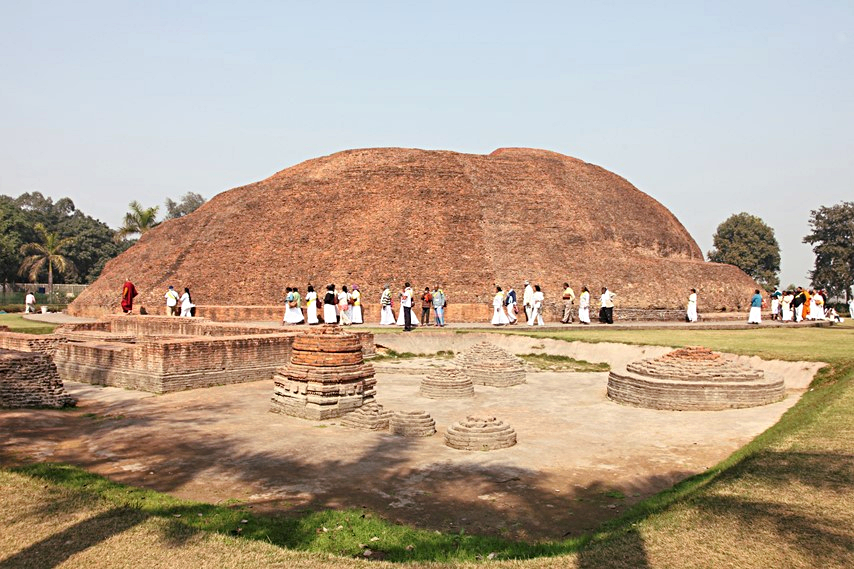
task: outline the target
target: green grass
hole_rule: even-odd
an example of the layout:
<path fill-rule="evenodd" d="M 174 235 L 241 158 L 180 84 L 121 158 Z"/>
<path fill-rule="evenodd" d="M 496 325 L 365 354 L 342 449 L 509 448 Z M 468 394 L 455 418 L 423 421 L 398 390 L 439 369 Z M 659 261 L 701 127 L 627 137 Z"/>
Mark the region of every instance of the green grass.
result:
<path fill-rule="evenodd" d="M 591 372 L 605 372 L 610 370 L 610 365 L 606 363 L 594 363 L 583 360 L 579 360 L 566 356 L 530 353 L 520 355 L 521 358 L 538 369 L 552 371 Z"/>
<path fill-rule="evenodd" d="M 51 324 L 35 321 L 27 320 L 19 313 L 16 314 L 0 314 L 0 325 L 9 327 L 12 332 L 36 334 L 49 334 L 57 327 Z"/>
<path fill-rule="evenodd" d="M 424 353 L 398 352 L 392 349 L 385 349 L 381 352 L 378 352 L 376 356 L 370 361 L 397 360 L 420 358 L 430 358 L 449 359 L 454 357 L 454 352 L 449 350 L 443 350 L 433 353 Z"/>

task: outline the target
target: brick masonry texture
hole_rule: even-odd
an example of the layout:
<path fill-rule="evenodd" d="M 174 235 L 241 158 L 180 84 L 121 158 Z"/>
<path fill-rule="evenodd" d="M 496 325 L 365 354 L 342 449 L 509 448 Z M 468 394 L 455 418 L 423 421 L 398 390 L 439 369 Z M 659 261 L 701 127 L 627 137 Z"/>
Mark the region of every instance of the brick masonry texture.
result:
<path fill-rule="evenodd" d="M 762 370 L 753 369 L 702 347 L 681 348 L 656 359 L 646 359 L 630 363 L 625 368 L 612 370 L 609 374 L 607 392 L 609 397 L 618 402 L 635 406 L 669 410 L 714 410 L 749 407 L 768 404 L 781 400 L 785 395 L 784 381 L 779 377 L 766 377 Z"/>
<path fill-rule="evenodd" d="M 488 451 L 511 447 L 517 443 L 516 431 L 509 425 L 494 417 L 468 416 L 465 420 L 457 422 L 449 426 L 445 434 L 445 445 L 459 450 Z"/>
<path fill-rule="evenodd" d="M 59 408 L 76 405 L 76 400 L 66 392 L 53 361 L 49 355 L 37 352 L 23 352 L 4 349 L 0 349 L 0 407 L 9 408 L 42 407 Z"/>
<path fill-rule="evenodd" d="M 117 312 L 123 280 L 130 278 L 141 292 L 134 309 L 162 315 L 166 286 L 190 287 L 200 313 L 218 320 L 239 320 L 265 306 L 266 319 L 282 319 L 284 286 L 326 285 L 359 283 L 366 308 L 377 304 L 382 285 L 390 282 L 396 290 L 408 279 L 418 291 L 441 282 L 450 299 L 451 317 L 458 321 L 487 321 L 494 283 L 515 286 L 519 293 L 525 278 L 543 286 L 551 316 L 565 280 L 577 290 L 586 283 L 595 300 L 602 285 L 617 293 L 617 317 L 622 309 L 679 309 L 685 306 L 690 287 L 700 290 L 700 311 L 734 310 L 747 304 L 756 283 L 735 267 L 705 262 L 697 244 L 671 212 L 617 174 L 574 158 L 543 150 L 507 148 L 485 155 L 393 148 L 349 150 L 292 166 L 262 181 L 221 193 L 188 216 L 166 222 L 143 235 L 137 244 L 107 264 L 100 278 L 75 300 L 68 312 L 87 316 Z M 456 304 L 473 306 L 452 316 Z"/>
<path fill-rule="evenodd" d="M 470 378 L 473 384 L 497 387 L 508 387 L 524 383 L 526 379 L 525 365 L 521 359 L 505 350 L 489 342 L 480 342 L 457 356 L 454 363 Z"/>

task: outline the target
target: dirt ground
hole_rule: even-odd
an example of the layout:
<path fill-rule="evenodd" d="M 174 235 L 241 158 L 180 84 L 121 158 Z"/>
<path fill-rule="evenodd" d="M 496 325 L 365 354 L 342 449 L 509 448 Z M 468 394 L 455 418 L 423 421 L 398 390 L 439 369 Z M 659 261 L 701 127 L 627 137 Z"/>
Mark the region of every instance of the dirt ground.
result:
<path fill-rule="evenodd" d="M 378 372 L 378 402 L 389 409 L 427 410 L 437 422 L 437 435 L 416 439 L 347 429 L 332 421 L 308 421 L 268 412 L 273 384 L 271 380 L 160 395 L 68 382 L 66 388 L 80 399 L 73 410 L 0 410 L 0 460 L 6 465 L 29 460 L 69 462 L 119 481 L 206 502 L 246 504 L 259 511 L 301 512 L 322 508 L 365 507 L 390 520 L 425 528 L 531 539 L 558 538 L 578 534 L 623 511 L 629 505 L 713 465 L 777 421 L 795 401 L 815 370 L 787 363 L 789 394 L 783 402 L 758 408 L 709 412 L 669 412 L 621 406 L 606 398 L 607 373 L 529 373 L 526 384 L 504 389 L 477 386 L 474 399 L 439 401 L 418 396 L 419 374 L 388 371 Z M 518 445 L 492 452 L 461 452 L 444 446 L 442 434 L 451 423 L 475 413 L 496 416 L 517 429 Z M 613 345 L 597 347 L 616 359 L 632 359 L 651 349 Z M 430 368 L 431 362 L 422 360 L 411 365 Z"/>

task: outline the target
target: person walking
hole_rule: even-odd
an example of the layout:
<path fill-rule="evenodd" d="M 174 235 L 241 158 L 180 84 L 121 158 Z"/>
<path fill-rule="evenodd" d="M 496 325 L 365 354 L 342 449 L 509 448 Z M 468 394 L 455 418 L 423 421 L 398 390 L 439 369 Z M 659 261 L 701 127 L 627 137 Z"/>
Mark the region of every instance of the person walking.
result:
<path fill-rule="evenodd" d="M 25 298 L 25 313 L 35 313 L 36 298 L 34 294 L 29 290 Z"/>
<path fill-rule="evenodd" d="M 493 316 L 490 324 L 498 326 L 509 324 L 509 320 L 504 310 L 504 295 L 501 287 L 496 285 L 495 290 L 496 292 L 493 298 Z"/>
<path fill-rule="evenodd" d="M 695 288 L 692 288 L 689 295 L 686 313 L 686 318 L 687 322 L 692 323 L 697 322 L 698 320 L 697 292 Z"/>
<path fill-rule="evenodd" d="M 581 294 L 579 298 L 579 313 L 578 311 L 579 321 L 583 324 L 590 324 L 590 317 L 589 313 L 590 301 L 590 293 L 587 286 L 583 286 Z"/>
<path fill-rule="evenodd" d="M 748 323 L 757 325 L 761 323 L 761 312 L 763 300 L 759 289 L 755 289 L 755 292 L 751 300 L 751 307 L 749 312 Z"/>
<path fill-rule="evenodd" d="M 390 289 L 390 285 L 386 284 L 381 295 L 380 303 L 381 307 L 381 316 L 380 325 L 394 325 L 395 323 L 392 306 L 392 298 Z"/>
<path fill-rule="evenodd" d="M 184 292 L 180 299 L 181 306 L 181 310 L 180 317 L 192 317 L 195 306 L 192 301 L 189 287 L 185 287 Z"/>
<path fill-rule="evenodd" d="M 424 291 L 421 296 L 421 323 L 425 326 L 430 326 L 429 322 L 430 314 L 432 307 L 432 303 L 433 297 L 429 287 L 425 287 Z"/>
<path fill-rule="evenodd" d="M 333 283 L 326 286 L 326 291 L 323 302 L 323 319 L 325 324 L 337 324 L 337 319 L 336 302 L 335 287 Z"/>
<path fill-rule="evenodd" d="M 172 285 L 169 285 L 168 289 L 164 297 L 166 300 L 166 316 L 178 316 L 177 305 L 179 300 L 179 296 Z"/>
<path fill-rule="evenodd" d="M 771 301 L 771 319 L 776 320 L 781 318 L 780 313 L 780 301 L 782 294 L 778 287 L 775 287 L 775 291 L 770 295 Z"/>
<path fill-rule="evenodd" d="M 351 304 L 352 316 L 351 320 L 353 324 L 363 324 L 363 319 L 361 301 L 361 293 L 357 284 L 352 284 L 351 300 L 352 300 Z"/>
<path fill-rule="evenodd" d="M 132 313 L 133 304 L 133 300 L 138 294 L 133 283 L 128 279 L 124 282 L 121 298 L 121 307 L 124 313 L 128 314 Z"/>
<path fill-rule="evenodd" d="M 337 294 L 338 307 L 338 311 L 340 318 L 341 325 L 348 326 L 351 324 L 350 313 L 350 297 L 347 286 L 343 284 L 341 291 Z"/>
<path fill-rule="evenodd" d="M 607 287 L 602 287 L 602 293 L 600 299 L 600 303 L 599 322 L 605 324 L 613 324 L 613 310 L 614 306 L 613 301 L 615 294 L 607 289 Z"/>
<path fill-rule="evenodd" d="M 542 316 L 542 312 L 544 300 L 544 295 L 539 284 L 534 286 L 532 298 L 532 310 L 531 315 L 528 321 L 528 325 L 532 326 L 536 324 L 540 326 L 544 326 L 544 321 Z"/>
<path fill-rule="evenodd" d="M 527 323 L 531 325 L 531 321 L 533 312 L 534 294 L 534 290 L 530 284 L 528 280 L 524 281 L 525 287 L 523 293 L 523 307 L 525 311 Z"/>
<path fill-rule="evenodd" d="M 564 289 L 562 297 L 564 305 L 564 313 L 561 322 L 565 324 L 573 323 L 573 307 L 576 296 L 573 290 L 568 283 L 564 282 L 563 285 Z"/>
<path fill-rule="evenodd" d="M 314 289 L 313 285 L 308 285 L 306 298 L 307 308 L 306 312 L 307 314 L 307 321 L 309 325 L 315 325 L 319 323 L 317 307 L 318 301 L 318 296 Z"/>
<path fill-rule="evenodd" d="M 505 303 L 508 320 L 510 325 L 516 324 L 518 320 L 516 315 L 517 311 L 517 298 L 516 293 L 512 286 L 508 290 L 506 296 Z"/>
<path fill-rule="evenodd" d="M 441 285 L 435 285 L 433 293 L 433 307 L 435 315 L 436 326 L 441 327 L 445 327 L 444 312 L 446 305 L 446 297 Z"/>

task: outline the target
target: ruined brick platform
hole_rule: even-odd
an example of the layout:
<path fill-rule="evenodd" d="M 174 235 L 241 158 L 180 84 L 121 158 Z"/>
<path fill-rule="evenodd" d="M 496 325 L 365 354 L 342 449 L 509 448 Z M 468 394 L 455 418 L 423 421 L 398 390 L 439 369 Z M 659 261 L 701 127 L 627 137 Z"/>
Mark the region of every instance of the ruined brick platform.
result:
<path fill-rule="evenodd" d="M 424 397 L 435 399 L 448 399 L 467 398 L 474 397 L 474 388 L 471 378 L 461 370 L 456 368 L 447 368 L 438 370 L 423 378 L 420 384 L 419 394 Z"/>
<path fill-rule="evenodd" d="M 307 419 L 320 420 L 339 417 L 355 410 L 365 403 L 373 400 L 376 382 L 373 367 L 364 361 L 361 342 L 357 336 L 344 332 L 338 325 L 325 325 L 310 329 L 294 338 L 291 357 L 286 367 L 278 369 L 274 374 L 274 390 L 270 411 Z"/>
<path fill-rule="evenodd" d="M 449 426 L 445 434 L 445 444 L 452 448 L 462 450 L 487 451 L 510 447 L 516 444 L 517 440 L 515 430 L 509 425 L 494 417 L 468 416 L 465 420 L 457 422 Z"/>
<path fill-rule="evenodd" d="M 782 378 L 770 378 L 765 376 L 764 372 L 736 362 L 706 348 L 700 347 L 690 347 L 677 350 L 655 359 L 646 359 L 630 363 L 622 370 L 610 371 L 607 391 L 610 398 L 615 401 L 635 406 L 669 410 L 714 410 L 749 407 L 774 403 L 784 398 L 785 390 Z"/>
<path fill-rule="evenodd" d="M 497 387 L 508 387 L 524 383 L 526 375 L 524 364 L 522 360 L 503 349 L 491 343 L 485 341 L 479 343 L 457 356 L 456 362 L 459 367 L 471 380 L 473 384 Z"/>
<path fill-rule="evenodd" d="M 59 408 L 76 405 L 76 400 L 66 392 L 55 365 L 49 356 L 39 352 L 25 352 L 0 349 L 0 407 L 9 408 L 17 408 L 40 407 Z"/>
<path fill-rule="evenodd" d="M 392 412 L 384 409 L 383 406 L 373 401 L 368 401 L 356 410 L 343 416 L 341 420 L 341 425 L 346 427 L 364 430 L 375 431 L 388 430 Z"/>
<path fill-rule="evenodd" d="M 395 411 L 391 418 L 389 428 L 391 433 L 406 437 L 424 437 L 431 436 L 436 432 L 434 419 L 425 411 L 421 410 L 413 411 Z"/>

